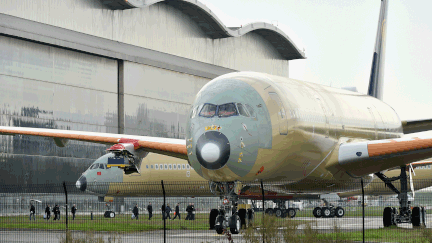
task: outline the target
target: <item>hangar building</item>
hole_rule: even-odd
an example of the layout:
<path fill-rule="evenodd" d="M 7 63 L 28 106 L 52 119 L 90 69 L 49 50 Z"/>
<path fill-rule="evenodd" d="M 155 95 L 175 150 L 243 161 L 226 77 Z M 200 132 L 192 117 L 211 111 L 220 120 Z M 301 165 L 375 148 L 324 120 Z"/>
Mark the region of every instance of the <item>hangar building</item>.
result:
<path fill-rule="evenodd" d="M 239 28 L 227 28 L 205 4 L 195 0 L 26 0 L 0 0 L 0 124 L 4 126 L 48 128 L 154 136 L 176 138 L 184 138 L 186 119 L 195 95 L 208 81 L 222 74 L 237 71 L 258 71 L 288 77 L 289 60 L 306 58 L 285 33 L 273 25 L 265 23 L 252 23 Z M 22 136 L 0 136 L 0 184 L 29 184 L 75 182 L 81 173 L 96 159 L 105 153 L 106 146 L 76 141 L 70 141 L 66 148 L 57 147 L 52 139 Z"/>

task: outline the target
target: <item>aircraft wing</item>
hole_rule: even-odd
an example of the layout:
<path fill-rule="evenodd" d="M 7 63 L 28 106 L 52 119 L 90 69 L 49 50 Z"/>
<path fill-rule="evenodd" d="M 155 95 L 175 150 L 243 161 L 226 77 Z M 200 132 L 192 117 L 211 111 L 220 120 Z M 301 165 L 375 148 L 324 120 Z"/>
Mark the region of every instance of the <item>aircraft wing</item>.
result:
<path fill-rule="evenodd" d="M 187 160 L 186 140 L 182 139 L 163 138 L 155 137 L 139 136 L 119 134 L 89 132 L 65 130 L 18 127 L 12 127 L 0 126 L 0 135 L 25 135 L 46 137 L 53 138 L 55 143 L 60 147 L 64 147 L 68 140 L 75 140 L 112 145 L 120 143 L 126 143 L 133 144 L 135 149 L 141 148 L 149 152 L 157 153 L 180 158 Z"/>
<path fill-rule="evenodd" d="M 425 120 L 416 120 L 406 121 L 402 121 L 402 125 L 404 134 L 407 134 L 420 132 L 432 130 L 432 119 L 429 119 Z"/>
<path fill-rule="evenodd" d="M 425 137 L 421 138 L 413 137 L 415 138 L 406 138 L 390 139 L 370 141 L 346 143 L 340 144 L 338 151 L 338 167 L 352 176 L 361 176 L 389 169 L 397 166 L 401 166 L 405 165 L 432 157 L 432 138 Z"/>

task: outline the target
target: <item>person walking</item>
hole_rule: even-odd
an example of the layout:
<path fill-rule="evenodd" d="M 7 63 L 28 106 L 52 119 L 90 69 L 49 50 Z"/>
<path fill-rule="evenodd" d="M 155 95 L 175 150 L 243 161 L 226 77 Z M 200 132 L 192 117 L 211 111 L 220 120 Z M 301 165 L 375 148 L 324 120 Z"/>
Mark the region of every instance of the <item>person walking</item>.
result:
<path fill-rule="evenodd" d="M 50 206 L 47 204 L 45 211 L 47 221 L 48 220 L 50 219 L 50 214 L 51 214 L 50 210 Z"/>
<path fill-rule="evenodd" d="M 152 206 L 150 201 L 149 204 L 147 207 L 147 209 L 149 213 L 149 221 L 152 217 L 152 210 L 153 212 Z"/>
<path fill-rule="evenodd" d="M 168 203 L 167 206 L 165 210 L 166 214 L 166 218 L 169 218 L 171 221 L 170 213 L 172 210 L 169 205 Z"/>
<path fill-rule="evenodd" d="M 166 215 L 165 214 L 165 204 L 163 204 L 161 208 L 162 214 L 162 219 L 165 219 Z"/>
<path fill-rule="evenodd" d="M 195 210 L 194 203 L 192 203 L 191 208 L 191 220 L 195 220 Z"/>
<path fill-rule="evenodd" d="M 52 211 L 54 215 L 54 219 L 52 220 L 57 220 L 58 219 L 57 214 L 57 209 L 58 205 L 56 204 L 54 208 L 53 207 Z"/>
<path fill-rule="evenodd" d="M 185 219 L 186 220 L 191 220 L 192 218 L 192 210 L 191 205 L 192 205 L 190 202 L 189 204 L 186 208 L 187 215 Z"/>
<path fill-rule="evenodd" d="M 31 220 L 32 215 L 35 222 L 35 208 L 33 204 L 31 202 L 30 211 L 30 222 Z"/>
<path fill-rule="evenodd" d="M 139 211 L 136 203 L 135 206 L 133 209 L 133 213 L 135 217 L 136 220 L 138 220 L 138 217 Z"/>
<path fill-rule="evenodd" d="M 181 220 L 179 209 L 179 203 L 177 203 L 175 210 L 175 215 L 173 219 L 173 220 L 178 217 L 180 221 L 180 218 Z"/>
<path fill-rule="evenodd" d="M 77 209 L 75 203 L 71 209 L 71 212 L 73 216 L 73 221 L 75 218 L 76 211 Z"/>

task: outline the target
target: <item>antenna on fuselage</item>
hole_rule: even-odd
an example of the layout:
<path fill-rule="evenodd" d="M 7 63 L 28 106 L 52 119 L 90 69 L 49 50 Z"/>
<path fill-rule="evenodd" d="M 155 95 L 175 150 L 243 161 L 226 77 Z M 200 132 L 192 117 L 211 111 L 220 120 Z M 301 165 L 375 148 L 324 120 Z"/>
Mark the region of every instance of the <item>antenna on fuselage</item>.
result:
<path fill-rule="evenodd" d="M 383 87 L 384 67 L 385 53 L 386 31 L 386 24 L 388 4 L 388 0 L 381 0 L 381 6 L 378 27 L 373 57 L 370 80 L 369 82 L 368 95 L 382 100 L 383 96 Z"/>

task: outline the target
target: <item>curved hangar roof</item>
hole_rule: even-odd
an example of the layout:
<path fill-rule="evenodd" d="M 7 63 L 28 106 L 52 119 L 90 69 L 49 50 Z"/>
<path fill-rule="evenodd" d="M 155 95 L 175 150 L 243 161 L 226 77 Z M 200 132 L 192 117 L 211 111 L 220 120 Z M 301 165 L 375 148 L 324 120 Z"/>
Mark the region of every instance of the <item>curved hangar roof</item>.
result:
<path fill-rule="evenodd" d="M 111 1 L 105 0 L 103 3 L 114 10 L 121 10 L 135 8 L 143 8 L 161 2 L 178 9 L 195 21 L 200 27 L 210 38 L 215 39 L 231 37 L 238 37 L 252 31 L 260 35 L 270 42 L 286 60 L 301 59 L 305 59 L 305 54 L 297 48 L 290 38 L 283 32 L 275 26 L 267 23 L 261 22 L 252 23 L 240 28 L 227 28 L 207 6 L 196 0 L 109 0 Z"/>

